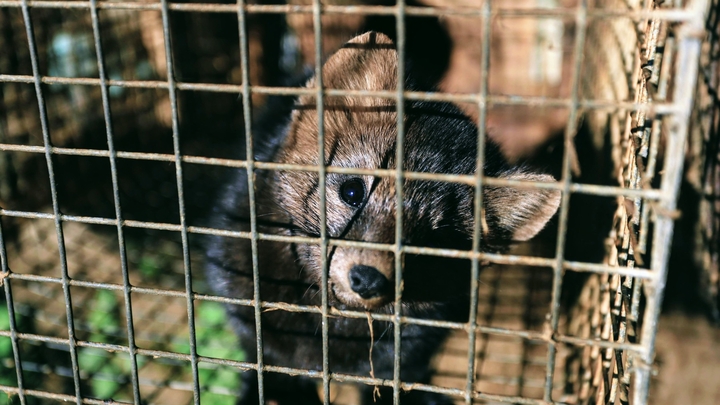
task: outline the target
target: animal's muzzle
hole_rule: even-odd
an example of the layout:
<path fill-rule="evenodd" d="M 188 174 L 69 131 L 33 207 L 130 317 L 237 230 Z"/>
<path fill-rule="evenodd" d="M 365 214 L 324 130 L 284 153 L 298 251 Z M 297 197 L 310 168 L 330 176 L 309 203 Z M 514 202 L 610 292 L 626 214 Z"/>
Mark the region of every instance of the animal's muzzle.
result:
<path fill-rule="evenodd" d="M 352 290 L 364 299 L 368 299 L 383 296 L 389 293 L 391 285 L 388 279 L 374 267 L 362 265 L 354 265 L 349 272 L 349 284 Z"/>

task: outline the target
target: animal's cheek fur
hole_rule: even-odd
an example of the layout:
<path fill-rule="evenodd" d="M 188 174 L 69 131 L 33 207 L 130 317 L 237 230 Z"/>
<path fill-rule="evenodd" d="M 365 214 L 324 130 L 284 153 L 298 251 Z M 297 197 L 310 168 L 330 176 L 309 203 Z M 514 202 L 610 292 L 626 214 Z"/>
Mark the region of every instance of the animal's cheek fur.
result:
<path fill-rule="evenodd" d="M 354 292 L 350 286 L 349 276 L 351 269 L 355 266 L 369 266 L 378 270 L 381 274 L 387 278 L 390 284 L 394 284 L 394 257 L 392 253 L 383 251 L 363 249 L 337 247 L 333 253 L 329 271 L 329 279 L 333 286 L 333 292 L 338 299 L 347 306 L 369 309 L 373 309 L 381 307 L 391 301 L 393 297 L 391 293 L 381 296 L 368 299 L 364 299 Z"/>
<path fill-rule="evenodd" d="M 322 272 L 322 264 L 320 254 L 320 247 L 317 245 L 296 244 L 297 260 L 306 276 L 314 282 L 319 283 L 321 282 Z"/>

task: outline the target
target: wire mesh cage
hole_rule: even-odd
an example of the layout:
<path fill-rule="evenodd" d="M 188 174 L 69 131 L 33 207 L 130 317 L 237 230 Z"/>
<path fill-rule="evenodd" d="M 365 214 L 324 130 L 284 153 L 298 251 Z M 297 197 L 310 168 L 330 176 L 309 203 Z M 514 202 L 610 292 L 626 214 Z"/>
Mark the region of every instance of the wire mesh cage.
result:
<path fill-rule="evenodd" d="M 444 394 L 456 403 L 588 404 L 649 403 L 657 331 L 683 175 L 704 195 L 695 225 L 695 261 L 705 270 L 704 296 L 717 307 L 717 131 L 717 3 L 708 1 L 638 1 L 528 0 L 509 4 L 486 1 L 312 1 L 228 3 L 0 0 L 0 283 L 4 290 L 0 320 L 0 395 L 10 403 L 232 403 L 251 390 L 260 403 L 277 403 L 266 392 L 275 375 L 306 377 L 324 404 L 361 403 L 362 387 L 383 387 L 383 403 L 412 403 L 411 392 Z M 305 96 L 319 122 L 314 155 L 325 156 L 327 123 L 335 98 L 385 100 L 396 115 L 392 160 L 405 163 L 407 102 L 454 102 L 476 127 L 477 169 L 466 173 L 405 171 L 401 165 L 360 169 L 315 161 L 298 164 L 258 158 L 259 117 L 270 97 Z M 393 235 L 382 241 L 349 240 L 333 234 L 326 185 L 334 176 L 348 174 L 386 180 L 397 188 L 388 206 L 404 206 L 403 190 L 411 181 L 461 185 L 474 191 L 467 247 L 406 244 L 407 213 L 393 209 Z M 239 175 L 248 190 L 258 190 L 262 172 L 310 172 L 318 178 L 317 233 L 301 236 L 268 230 L 260 202 L 249 192 L 248 224 L 228 229 L 210 220 L 226 178 Z M 403 313 L 405 256 L 464 260 L 468 265 L 468 316 L 463 321 L 428 319 Z M 558 213 L 535 240 L 498 253 L 482 248 L 488 234 L 483 190 L 494 188 L 560 195 Z M 387 312 L 358 310 L 331 302 L 329 255 L 339 247 L 391 253 L 393 298 Z M 389 88 L 356 90 L 323 85 L 323 63 L 357 33 L 372 30 L 389 33 L 397 50 L 397 76 Z M 270 243 L 315 246 L 323 259 L 317 306 L 264 299 L 257 247 Z M 311 369 L 273 363 L 263 349 L 263 323 L 279 313 L 316 319 L 315 335 L 322 361 Z M 203 273 L 207 237 L 249 243 L 253 291 L 249 297 L 218 293 L 218 280 Z M 333 370 L 330 322 L 367 322 L 370 372 L 362 375 Z M 444 330 L 449 336 L 431 360 L 432 379 L 407 381 L 401 372 L 403 329 L 416 325 Z M 483 166 L 486 139 L 495 144 L 511 164 L 527 161 L 549 167 L 558 181 L 531 181 L 486 175 Z M 253 316 L 253 350 L 242 350 L 225 309 L 244 308 Z M 426 68 L 434 86 L 426 89 L 405 88 L 406 54 Z M 383 339 L 393 348 L 390 375 L 374 375 L 372 349 Z M 310 87 L 294 87 L 283 78 L 299 76 L 307 65 L 314 68 Z M 246 375 L 257 372 L 257 387 L 247 387 Z"/>

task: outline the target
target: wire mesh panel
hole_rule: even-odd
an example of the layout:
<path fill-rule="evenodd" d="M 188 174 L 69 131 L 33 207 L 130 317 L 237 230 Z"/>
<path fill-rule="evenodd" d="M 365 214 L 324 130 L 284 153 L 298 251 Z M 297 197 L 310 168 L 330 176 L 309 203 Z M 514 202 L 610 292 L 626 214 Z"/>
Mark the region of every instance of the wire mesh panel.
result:
<path fill-rule="evenodd" d="M 703 35 L 716 32 L 717 10 L 706 1 L 524 1 L 513 4 L 443 0 L 383 2 L 204 3 L 0 0 L 0 282 L 4 290 L 0 320 L 0 390 L 10 403 L 234 403 L 240 395 L 262 403 L 283 403 L 309 394 L 324 403 L 429 403 L 429 398 L 460 403 L 586 404 L 648 403 L 657 332 L 699 63 L 709 88 L 713 88 L 712 44 L 700 59 Z M 380 307 L 350 305 L 338 297 L 337 265 L 348 251 L 383 260 L 386 299 Z M 348 136 L 371 114 L 381 114 L 388 146 L 382 161 L 366 163 L 370 149 L 350 148 L 356 164 L 333 164 L 337 137 Z M 298 300 L 273 300 L 275 284 L 271 277 L 286 256 L 301 264 L 316 256 L 316 282 L 302 284 Z M 355 193 L 375 190 L 385 207 L 366 219 L 354 213 L 347 228 L 338 232 L 337 180 L 347 205 L 370 211 L 367 200 L 353 201 Z M 442 317 L 418 302 L 451 284 L 462 305 Z M 420 339 L 444 341 L 437 353 L 423 353 L 430 373 L 410 378 L 415 357 L 403 357 Z M 308 340 L 318 361 L 304 368 L 273 353 L 304 346 Z M 261 134 L 288 131 L 286 125 L 308 126 L 311 138 L 269 144 Z M 372 70 L 374 52 L 391 52 L 361 85 L 349 84 L 350 62 Z M 443 110 L 443 124 L 417 142 L 423 108 Z M 279 223 L 273 199 L 292 199 L 304 222 Z M 471 136 L 446 155 L 437 152 L 456 139 L 448 116 L 457 116 Z M 696 138 L 713 145 L 712 116 L 694 128 Z M 368 359 L 361 374 L 338 367 L 340 357 Z M 423 220 L 434 224 L 432 229 L 462 229 L 463 239 L 448 231 L 433 239 L 421 233 Z M 365 325 L 358 343 L 337 338 L 349 325 Z M 274 341 L 274 329 L 296 325 L 300 332 L 291 340 Z M 465 220 L 446 224 L 441 218 L 463 205 Z M 287 195 L 268 194 L 268 184 L 285 179 Z M 465 279 L 441 268 L 448 263 L 462 263 Z M 354 221 L 370 221 L 359 237 L 351 233 Z M 510 239 L 526 240 L 540 232 L 535 241 L 505 248 Z M 502 220 L 533 224 L 522 233 Z M 712 164 L 706 164 L 704 181 L 712 187 Z M 717 266 L 710 266 L 709 285 L 717 285 Z M 217 221 L 227 204 L 239 212 Z M 502 155 L 503 169 L 492 168 L 492 157 Z M 247 281 L 242 293 L 232 285 L 243 276 Z M 293 161 L 293 146 L 308 152 Z M 362 115 L 348 109 L 347 104 L 367 108 Z M 448 194 L 457 198 L 442 212 Z M 286 107 L 287 118 L 271 115 Z M 309 184 L 306 196 L 294 192 Z M 376 32 L 350 40 L 358 32 Z"/>

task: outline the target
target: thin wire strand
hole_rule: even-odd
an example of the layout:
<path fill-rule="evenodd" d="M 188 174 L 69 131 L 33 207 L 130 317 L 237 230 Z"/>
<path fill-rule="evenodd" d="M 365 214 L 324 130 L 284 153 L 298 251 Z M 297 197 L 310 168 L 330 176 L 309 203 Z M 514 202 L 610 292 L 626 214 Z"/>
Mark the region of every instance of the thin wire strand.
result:
<path fill-rule="evenodd" d="M 97 0 L 91 0 L 91 7 L 90 11 L 99 75 L 101 83 L 101 95 L 106 129 L 106 133 L 113 191 L 113 198 L 117 224 L 118 244 L 122 274 L 129 354 L 130 358 L 131 376 L 130 376 L 132 387 L 134 404 L 140 405 L 139 374 L 138 369 L 132 306 L 127 256 L 123 227 L 123 222 L 118 181 L 116 154 L 114 143 L 113 126 L 105 66 L 104 56 L 100 34 L 100 26 L 97 5 Z"/>
<path fill-rule="evenodd" d="M 654 358 L 656 336 L 663 295 L 666 281 L 670 246 L 672 240 L 674 220 L 672 214 L 676 208 L 683 168 L 683 159 L 689 123 L 693 105 L 693 96 L 698 73 L 698 63 L 703 35 L 705 31 L 705 17 L 709 9 L 709 0 L 695 0 L 690 2 L 688 8 L 695 11 L 696 18 L 679 28 L 677 35 L 678 52 L 673 96 L 681 112 L 672 116 L 669 125 L 661 186 L 664 196 L 655 210 L 656 219 L 652 244 L 651 263 L 653 278 L 644 284 L 647 301 L 643 319 L 641 342 L 645 349 L 640 358 L 634 358 L 634 369 L 636 373 L 635 388 L 633 395 L 634 403 L 639 404 L 647 403 L 651 369 Z"/>
<path fill-rule="evenodd" d="M 253 301 L 256 337 L 256 349 L 258 401 L 260 405 L 265 403 L 264 366 L 264 349 L 262 329 L 260 282 L 258 255 L 258 243 L 257 214 L 255 190 L 255 168 L 252 123 L 252 99 L 250 89 L 248 34 L 247 19 L 244 0 L 238 0 L 237 7 L 242 77 L 242 83 L 243 117 L 245 129 L 246 164 L 246 172 L 248 184 L 248 191 L 250 222 L 250 234 L 253 281 Z"/>
<path fill-rule="evenodd" d="M 599 99 L 584 99 L 578 101 L 582 109 L 643 111 L 650 115 L 667 115 L 677 113 L 677 104 L 666 102 L 657 102 L 648 104 L 626 101 L 610 101 Z M 561 108 L 569 108 L 572 103 L 571 99 L 562 97 L 499 95 L 489 95 L 485 101 L 491 106 L 519 106 Z M 405 91 L 404 96 L 407 100 L 442 101 L 477 104 L 481 102 L 477 94 L 451 93 L 436 91 L 431 92 Z M 241 93 L 244 85 L 228 84 L 194 83 L 176 82 L 175 86 L 177 90 L 228 93 Z M 325 96 L 344 96 L 358 98 L 374 97 L 394 100 L 397 96 L 396 91 L 386 90 L 368 90 L 324 89 Z M 249 87 L 252 94 L 273 95 L 314 95 L 314 89 L 295 87 L 271 87 L 258 85 Z M 168 85 L 166 81 L 148 80 L 106 80 L 109 86 L 125 88 L 167 89 Z M 96 78 L 83 78 L 52 76 L 41 76 L 42 83 L 47 84 L 94 86 L 100 86 L 100 81 Z M 0 82 L 24 83 L 33 84 L 34 80 L 33 76 L 26 75 L 0 74 Z M 102 1 L 100 4 L 109 4 Z"/>
<path fill-rule="evenodd" d="M 660 200 L 662 191 L 653 188 L 631 189 L 614 186 L 607 186 L 579 183 L 571 183 L 569 192 L 602 196 L 641 198 L 649 200 Z M 482 181 L 489 186 L 498 186 L 513 187 L 523 189 L 545 189 L 564 190 L 564 184 L 555 182 L 540 182 L 483 176 Z M 474 186 L 476 179 L 475 175 L 467 175 L 445 174 L 405 171 L 404 175 L 407 180 L 424 180 L 465 184 Z M 181 155 L 182 163 L 186 163 L 239 168 L 247 168 L 247 160 L 208 158 L 197 156 Z M 368 169 L 327 166 L 325 172 L 330 173 L 350 174 L 362 176 L 372 176 L 388 178 L 395 177 L 395 170 L 385 169 Z M 285 171 L 291 170 L 298 171 L 315 172 L 319 171 L 319 166 L 264 162 L 256 161 L 253 166 L 258 169 Z M 139 160 L 174 162 L 174 155 L 168 154 L 116 151 L 116 158 Z M 51 154 L 77 156 L 109 157 L 110 153 L 106 150 L 51 147 Z M 17 151 L 44 154 L 44 147 L 0 143 L 0 151 Z"/>
<path fill-rule="evenodd" d="M 184 280 L 186 292 L 186 305 L 188 317 L 190 360 L 191 364 L 194 404 L 200 405 L 200 387 L 198 371 L 198 357 L 196 343 L 195 312 L 193 298 L 193 293 L 188 234 L 185 211 L 182 164 L 180 149 L 180 137 L 177 94 L 175 85 L 171 30 L 170 29 L 170 14 L 167 0 L 162 0 L 161 12 L 164 40 L 167 71 L 168 90 L 171 110 L 172 132 L 176 182 L 178 197 L 178 202 L 183 261 Z"/>
<path fill-rule="evenodd" d="M 312 5 L 313 15 L 315 70 L 315 94 L 317 110 L 318 128 L 318 189 L 319 198 L 318 209 L 320 246 L 321 268 L 321 312 L 322 356 L 322 389 L 324 405 L 330 405 L 329 333 L 328 302 L 328 273 L 329 269 L 328 258 L 328 247 L 326 197 L 325 131 L 324 119 L 325 115 L 324 98 L 324 83 L 322 73 L 323 58 L 322 35 L 322 18 L 323 6 L 320 0 L 313 0 Z"/>
<path fill-rule="evenodd" d="M 426 247 L 404 246 L 403 251 L 409 254 L 443 257 L 486 260 L 491 263 L 498 264 L 521 265 L 537 267 L 551 267 L 556 263 L 555 259 L 541 257 L 486 253 L 449 249 L 442 249 Z M 652 277 L 651 272 L 647 269 L 623 266 L 619 267 L 585 262 L 563 261 L 563 268 L 567 270 L 605 274 L 615 274 L 643 279 L 648 279 Z M 395 245 L 379 243 L 337 239 L 329 239 L 328 243 L 332 246 L 353 247 L 365 249 L 387 251 L 395 251 Z M 188 233 L 249 239 L 253 237 L 251 233 L 239 231 L 231 231 L 205 227 L 187 226 Z M 130 220 L 123 220 L 123 226 L 130 228 L 181 232 L 181 225 Z M 319 244 L 321 238 L 258 233 L 257 238 L 261 240 L 290 243 Z M 101 225 L 117 225 L 116 219 L 63 215 L 59 216 L 63 222 L 72 222 Z M 53 214 L 18 211 L 0 209 L 0 215 L 11 217 L 33 219 L 53 219 Z"/>
<path fill-rule="evenodd" d="M 631 351 L 637 353 L 644 353 L 645 347 L 639 344 L 614 342 L 597 339 L 589 339 L 563 335 L 558 335 L 553 340 L 575 346 Z M 550 340 L 544 333 L 518 330 L 510 330 L 494 327 L 477 326 L 477 333 L 489 334 L 510 337 L 538 343 L 546 343 Z M 442 324 L 430 324 L 431 321 L 424 319 L 414 319 L 402 317 L 401 322 L 407 324 L 414 324 L 467 331 L 467 323 L 442 322 Z M 191 356 L 187 354 L 137 348 L 138 355 L 186 361 L 190 361 Z M 257 364 L 209 357 L 198 356 L 198 361 L 236 367 L 246 370 L 258 370 Z M 69 339 L 17 332 L 18 341 L 23 340 L 68 345 Z M 83 341 L 77 341 L 77 347 L 88 347 L 106 350 L 110 352 L 128 352 L 128 348 L 124 346 L 103 343 Z M 392 387 L 392 380 L 374 379 L 367 377 L 346 377 L 338 373 L 332 373 L 332 378 L 340 382 L 349 381 L 373 384 L 379 381 L 387 386 Z M 320 314 L 322 310 L 318 307 L 294 309 L 295 305 L 285 305 L 275 302 L 263 303 L 263 309 L 279 309 L 294 312 L 307 312 Z M 331 308 L 331 315 L 367 320 L 367 313 L 354 311 L 343 311 Z M 371 314 L 371 318 L 375 321 L 393 322 L 393 315 L 377 314 Z M 317 379 L 322 379 L 322 372 L 306 370 L 305 374 L 294 371 L 288 373 L 307 375 Z M 264 365 L 265 371 L 278 372 L 284 372 L 291 369 L 276 366 Z M 11 337 L 11 331 L 0 331 L 0 336 Z M 184 297 L 183 293 L 179 292 L 173 296 Z M 19 280 L 28 279 L 25 277 L 12 277 Z M 72 284 L 87 287 L 87 283 Z M 221 302 L 233 301 L 229 299 L 216 301 Z M 460 396 L 464 395 L 464 389 L 459 391 Z M 92 288 L 102 288 L 102 286 L 92 285 Z M 122 286 L 116 285 L 116 290 L 120 290 Z M 201 295 L 196 299 L 204 299 Z M 57 280 L 58 285 L 62 282 Z M 415 383 L 406 383 L 410 385 Z"/>
<path fill-rule="evenodd" d="M 393 349 L 393 404 L 400 405 L 401 361 L 400 355 L 402 344 L 401 345 L 402 327 L 401 321 L 402 311 L 403 273 L 403 221 L 404 199 L 403 187 L 404 179 L 403 169 L 404 165 L 405 103 L 404 95 L 405 73 L 406 32 L 405 21 L 406 17 L 405 0 L 397 0 L 396 7 L 397 74 L 396 101 L 397 125 L 395 160 L 396 164 L 395 190 L 396 194 L 395 203 L 396 209 L 395 248 L 394 252 L 395 266 L 395 290 L 393 332 L 394 345 Z"/>
<path fill-rule="evenodd" d="M 696 16 L 695 12 L 680 8 L 652 10 L 623 10 L 608 8 L 593 8 L 588 11 L 588 17 L 599 19 L 628 18 L 634 20 L 652 19 L 656 18 L 675 22 L 692 21 Z M 541 8 L 531 7 L 515 8 L 493 7 L 491 15 L 492 19 L 499 16 L 514 17 L 556 18 L 574 17 L 573 9 L 560 7 L 552 8 Z M 407 6 L 404 15 L 421 16 L 435 16 L 439 17 L 457 15 L 465 17 L 481 16 L 482 12 L 476 7 L 429 7 Z M 344 5 L 326 5 L 323 14 L 379 15 L 397 15 L 397 10 L 394 6 Z M 283 4 L 245 4 L 245 12 L 252 14 L 313 14 L 312 5 Z M 236 13 L 235 5 L 212 3 L 171 3 L 168 8 L 173 11 L 204 13 Z M 144 2 L 114 1 L 112 2 L 101 2 L 97 5 L 102 9 L 147 10 L 162 10 L 162 2 Z M 31 0 L 27 3 L 34 8 L 90 9 L 89 1 Z M 22 0 L 0 0 L 0 7 L 21 7 Z"/>
<path fill-rule="evenodd" d="M 555 256 L 556 262 L 553 271 L 553 280 L 551 296 L 551 305 L 550 328 L 553 335 L 557 335 L 560 315 L 560 302 L 564 269 L 565 244 L 570 200 L 571 168 L 574 150 L 574 137 L 577 130 L 578 121 L 580 72 L 582 64 L 587 25 L 587 0 L 579 0 L 576 12 L 576 19 L 575 40 L 573 52 L 573 70 L 571 74 L 571 102 L 568 121 L 564 135 L 564 151 L 562 173 L 562 180 L 563 188 L 560 209 L 558 231 Z M 548 345 L 546 376 L 544 391 L 544 400 L 550 402 L 552 398 L 553 383 L 557 351 L 557 342 L 551 341 Z"/>
<path fill-rule="evenodd" d="M 31 16 L 27 0 L 22 1 L 22 13 L 26 31 L 34 80 L 34 86 L 38 104 L 45 153 L 45 157 L 50 185 L 54 224 L 55 226 L 58 245 L 64 301 L 66 309 L 66 314 L 73 379 L 76 403 L 80 405 L 82 396 L 80 386 L 79 367 L 76 344 L 73 310 L 69 283 L 70 279 L 68 269 L 65 244 L 57 191 L 55 174 L 52 160 L 51 145 L 46 105 L 43 94 L 38 63 L 38 55 Z"/>
<path fill-rule="evenodd" d="M 0 283 L 4 288 L 8 314 L 9 332 L 9 336 L 13 352 L 13 356 L 16 373 L 17 383 L 17 394 L 20 400 L 21 405 L 27 405 L 24 384 L 23 372 L 18 341 L 18 332 L 15 317 L 14 303 L 12 293 L 10 278 L 11 273 L 9 268 L 7 252 L 4 239 L 2 222 L 0 217 Z"/>
<path fill-rule="evenodd" d="M 474 394 L 474 399 L 487 402 L 487 401 L 523 405 L 550 405 L 542 400 L 526 398 L 517 396 L 511 396 L 487 394 L 478 392 Z M 424 384 L 413 384 L 403 383 L 400 387 L 404 390 L 413 389 L 426 392 L 435 392 L 452 396 L 461 396 L 463 391 L 459 389 L 434 387 Z M 388 387 L 392 386 L 392 381 L 388 380 L 372 379 L 368 377 L 361 377 L 346 375 L 333 374 L 334 378 L 341 382 L 349 382 L 360 383 L 370 385 L 380 385 Z M 321 378 L 321 372 L 300 369 L 296 369 L 281 367 L 273 367 L 267 366 L 268 371 L 285 374 L 315 378 Z M 59 401 L 65 401 L 72 400 L 72 396 L 47 392 L 36 390 L 26 390 L 27 395 L 31 395 L 35 397 L 53 399 Z M 83 398 L 83 404 L 102 405 L 106 405 L 107 401 L 88 398 Z M 13 394 L 17 392 L 17 388 L 0 385 L 0 391 Z M 129 404 L 126 402 L 118 401 L 114 401 L 113 404 Z M 562 403 L 554 403 L 552 404 L 562 405 Z"/>
<path fill-rule="evenodd" d="M 477 104 L 479 108 L 476 165 L 476 179 L 474 201 L 472 249 L 472 253 L 480 253 L 481 242 L 484 231 L 483 188 L 483 181 L 485 154 L 487 103 L 483 101 Z M 471 263 L 470 308 L 469 313 L 468 350 L 465 401 L 466 405 L 471 405 L 473 397 L 475 380 L 476 344 L 477 336 L 476 331 L 478 310 L 479 292 L 480 262 L 477 258 L 472 258 Z M 480 100 L 486 100 L 488 92 L 489 62 L 491 28 L 490 21 L 490 0 L 484 0 L 482 6 L 483 14 L 480 22 L 482 31 L 481 58 L 481 71 L 479 96 Z"/>

